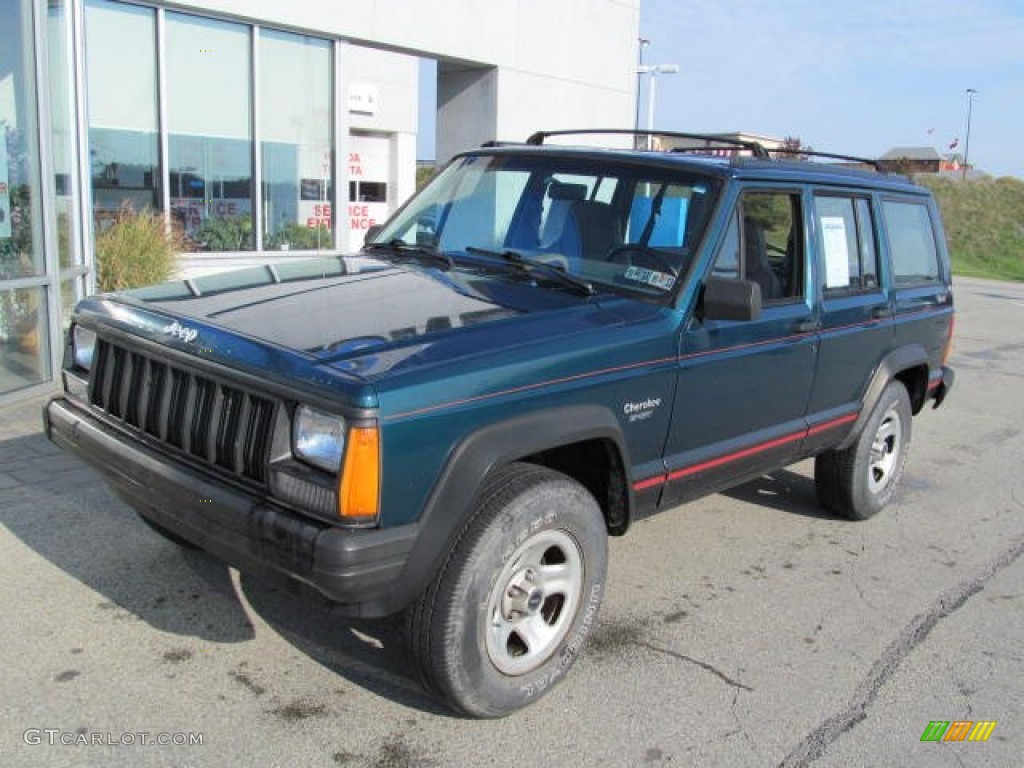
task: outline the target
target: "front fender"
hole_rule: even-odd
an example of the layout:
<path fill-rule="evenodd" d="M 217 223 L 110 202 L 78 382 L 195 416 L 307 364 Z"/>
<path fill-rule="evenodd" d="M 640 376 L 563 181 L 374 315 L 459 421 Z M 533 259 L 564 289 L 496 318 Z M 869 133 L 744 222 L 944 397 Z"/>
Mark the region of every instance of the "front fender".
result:
<path fill-rule="evenodd" d="M 625 471 L 629 473 L 630 462 L 617 418 L 608 408 L 594 405 L 580 405 L 543 410 L 486 426 L 464 438 L 452 452 L 431 493 L 418 523 L 418 536 L 405 568 L 395 587 L 404 592 L 394 598 L 406 606 L 433 580 L 473 513 L 478 492 L 487 476 L 493 471 L 514 461 L 543 451 L 588 440 L 607 439 L 616 444 Z M 627 519 L 633 506 L 631 484 L 627 479 Z"/>

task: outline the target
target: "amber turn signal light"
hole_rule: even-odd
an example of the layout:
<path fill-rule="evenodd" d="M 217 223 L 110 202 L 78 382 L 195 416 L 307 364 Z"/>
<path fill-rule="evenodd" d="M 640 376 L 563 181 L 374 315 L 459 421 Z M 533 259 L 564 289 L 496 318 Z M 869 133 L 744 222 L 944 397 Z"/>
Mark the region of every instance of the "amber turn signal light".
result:
<path fill-rule="evenodd" d="M 379 430 L 377 426 L 371 427 L 353 427 L 349 428 L 343 471 L 341 475 L 338 496 L 338 515 L 346 521 L 363 523 L 371 521 L 377 517 L 379 510 L 380 476 L 380 449 Z"/>

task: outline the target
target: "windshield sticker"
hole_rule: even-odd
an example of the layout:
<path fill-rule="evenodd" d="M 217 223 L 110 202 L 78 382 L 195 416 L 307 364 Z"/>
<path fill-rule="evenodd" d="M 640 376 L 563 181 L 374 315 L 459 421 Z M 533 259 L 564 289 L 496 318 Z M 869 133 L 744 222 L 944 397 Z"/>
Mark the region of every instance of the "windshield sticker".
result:
<path fill-rule="evenodd" d="M 634 265 L 629 267 L 624 273 L 624 277 L 631 280 L 653 286 L 663 290 L 668 291 L 672 289 L 676 280 L 672 275 L 640 267 Z"/>

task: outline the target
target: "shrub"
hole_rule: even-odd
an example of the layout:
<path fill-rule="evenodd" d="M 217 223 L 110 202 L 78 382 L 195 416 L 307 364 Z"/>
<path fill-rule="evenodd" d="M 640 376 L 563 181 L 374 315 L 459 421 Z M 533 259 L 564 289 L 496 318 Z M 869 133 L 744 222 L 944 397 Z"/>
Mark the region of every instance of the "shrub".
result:
<path fill-rule="evenodd" d="M 194 240 L 198 242 L 205 251 L 240 251 L 249 249 L 252 245 L 252 221 L 250 216 L 246 215 L 238 216 L 214 217 L 206 218 L 193 236 Z"/>
<path fill-rule="evenodd" d="M 168 229 L 164 217 L 147 209 L 137 213 L 127 200 L 120 209 L 113 223 L 97 234 L 95 243 L 98 291 L 105 292 L 123 290 L 166 281 L 172 276 L 178 253 L 183 250 L 184 240 L 179 230 L 175 228 Z"/>
<path fill-rule="evenodd" d="M 323 225 L 316 227 L 308 227 L 293 222 L 285 225 L 266 238 L 265 247 L 269 250 L 306 250 L 331 249 L 332 245 L 331 229 Z"/>
<path fill-rule="evenodd" d="M 985 176 L 964 180 L 954 177 L 921 176 L 916 179 L 932 189 L 942 213 L 955 274 L 1010 280 L 1024 280 L 1024 180 L 1008 177 L 997 179 Z"/>

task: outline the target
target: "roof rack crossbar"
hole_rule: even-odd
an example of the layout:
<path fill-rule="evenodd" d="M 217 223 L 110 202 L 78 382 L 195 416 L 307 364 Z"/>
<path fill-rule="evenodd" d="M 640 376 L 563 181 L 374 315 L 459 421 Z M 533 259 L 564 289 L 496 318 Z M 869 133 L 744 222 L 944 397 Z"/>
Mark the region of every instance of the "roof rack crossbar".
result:
<path fill-rule="evenodd" d="M 624 129 L 567 129 L 569 130 L 537 131 L 529 136 L 525 143 L 536 146 L 543 145 L 546 138 L 554 136 L 598 134 L 629 135 L 636 137 L 655 137 L 659 136 L 699 140 L 735 146 L 748 150 L 756 157 L 763 158 L 769 158 L 768 152 L 759 142 L 719 136 L 712 134 L 705 134 L 664 131 Z"/>
<path fill-rule="evenodd" d="M 770 153 L 797 155 L 801 156 L 818 157 L 862 163 L 872 166 L 877 171 L 883 171 L 878 160 L 867 158 L 819 151 L 807 149 L 785 147 L 783 148 L 772 149 Z"/>

